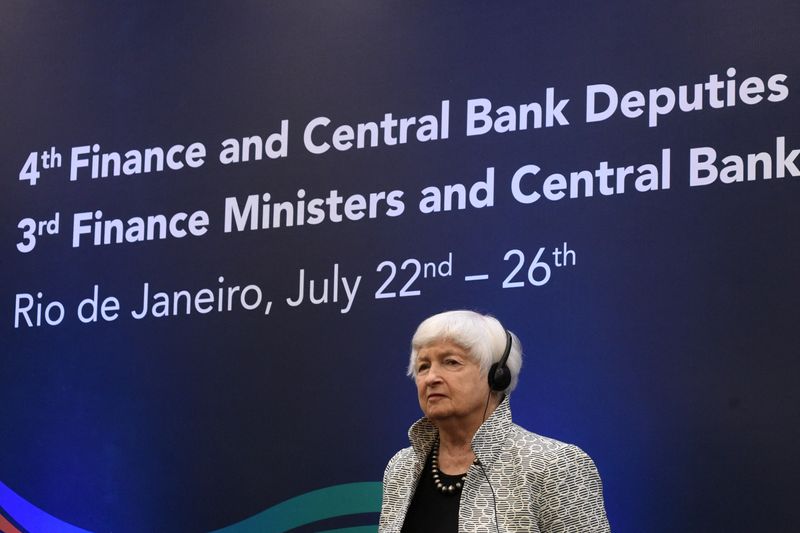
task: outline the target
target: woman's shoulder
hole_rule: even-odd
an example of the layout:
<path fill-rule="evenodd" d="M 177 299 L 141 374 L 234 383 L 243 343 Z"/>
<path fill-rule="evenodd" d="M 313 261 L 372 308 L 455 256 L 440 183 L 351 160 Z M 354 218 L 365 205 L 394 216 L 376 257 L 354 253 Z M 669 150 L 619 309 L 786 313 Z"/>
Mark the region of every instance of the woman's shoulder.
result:
<path fill-rule="evenodd" d="M 528 430 L 514 423 L 509 434 L 512 441 L 518 446 L 538 448 L 544 451 L 553 451 L 560 450 L 573 445 L 556 439 L 538 434 Z"/>
<path fill-rule="evenodd" d="M 583 490 L 593 493 L 602 494 L 601 483 L 598 471 L 592 458 L 578 446 L 534 433 L 515 425 L 509 436 L 511 445 L 505 450 L 506 456 L 501 460 L 517 465 L 518 472 L 525 475 L 535 487 L 559 487 L 564 491 Z M 546 491 L 539 495 L 544 496 Z"/>
<path fill-rule="evenodd" d="M 532 432 L 518 425 L 514 424 L 509 436 L 513 448 L 529 457 L 545 464 L 578 462 L 579 463 L 587 462 L 591 463 L 591 458 L 578 446 Z"/>
<path fill-rule="evenodd" d="M 566 530 L 577 531 L 608 532 L 609 528 L 603 502 L 602 482 L 593 460 L 578 446 L 528 431 L 515 425 L 509 435 L 509 440 L 501 458 L 502 462 L 513 466 L 508 471 L 513 472 L 514 480 L 527 484 L 534 499 L 542 531 Z"/>

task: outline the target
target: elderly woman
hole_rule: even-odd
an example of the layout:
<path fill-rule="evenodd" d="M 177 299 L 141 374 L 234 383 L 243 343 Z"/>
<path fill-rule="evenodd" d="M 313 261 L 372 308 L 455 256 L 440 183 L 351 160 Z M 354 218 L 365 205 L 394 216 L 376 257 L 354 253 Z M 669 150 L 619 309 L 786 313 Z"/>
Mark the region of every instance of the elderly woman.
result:
<path fill-rule="evenodd" d="M 416 382 L 419 404 L 425 416 L 410 427 L 409 436 L 412 446 L 399 451 L 389 462 L 384 475 L 382 510 L 379 529 L 381 533 L 420 532 L 491 532 L 592 533 L 609 531 L 599 475 L 591 458 L 575 446 L 532 433 L 512 423 L 508 394 L 516 387 L 522 363 L 520 342 L 494 318 L 469 311 L 451 311 L 432 316 L 421 323 L 413 337 L 408 373 Z"/>

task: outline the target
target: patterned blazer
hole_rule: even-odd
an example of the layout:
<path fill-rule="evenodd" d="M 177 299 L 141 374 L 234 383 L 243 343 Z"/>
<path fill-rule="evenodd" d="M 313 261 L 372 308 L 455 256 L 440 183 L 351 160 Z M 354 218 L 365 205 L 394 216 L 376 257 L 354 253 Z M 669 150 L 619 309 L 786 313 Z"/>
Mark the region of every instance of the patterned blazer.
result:
<path fill-rule="evenodd" d="M 465 533 L 525 532 L 546 533 L 606 533 L 610 530 L 604 506 L 601 481 L 592 459 L 578 447 L 532 433 L 513 423 L 507 397 L 476 432 L 471 446 L 491 482 L 491 487 L 479 465 L 469 467 L 460 498 L 458 531 Z M 437 436 L 437 430 L 428 419 L 422 418 L 409 429 L 409 436 L 412 446 L 401 450 L 389 461 L 384 474 L 382 507 L 378 533 L 399 533 L 426 460 Z"/>

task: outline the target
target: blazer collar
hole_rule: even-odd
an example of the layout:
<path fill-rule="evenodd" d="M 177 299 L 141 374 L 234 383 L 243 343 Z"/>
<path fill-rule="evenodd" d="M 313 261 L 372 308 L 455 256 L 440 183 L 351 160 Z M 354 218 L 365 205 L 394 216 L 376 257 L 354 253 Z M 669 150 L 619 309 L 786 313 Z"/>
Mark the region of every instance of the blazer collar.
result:
<path fill-rule="evenodd" d="M 497 457 L 504 441 L 513 424 L 509 401 L 507 394 L 500 404 L 491 415 L 479 428 L 472 440 L 472 449 L 479 461 L 483 464 L 490 467 Z M 408 435 L 416 456 L 423 464 L 429 453 L 438 435 L 438 430 L 428 418 L 424 417 L 413 424 L 408 431 Z"/>

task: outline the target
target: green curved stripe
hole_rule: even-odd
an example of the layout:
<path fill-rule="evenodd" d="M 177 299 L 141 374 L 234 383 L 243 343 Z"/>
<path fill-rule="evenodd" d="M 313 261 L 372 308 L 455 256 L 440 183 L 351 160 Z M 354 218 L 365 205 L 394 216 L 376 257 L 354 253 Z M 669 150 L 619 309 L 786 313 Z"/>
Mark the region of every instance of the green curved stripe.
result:
<path fill-rule="evenodd" d="M 321 520 L 354 514 L 380 512 L 382 486 L 381 482 L 359 482 L 357 483 L 341 484 L 309 492 L 287 500 L 240 522 L 214 531 L 211 533 L 280 533 Z M 331 530 L 327 533 L 374 533 L 376 529 L 375 525 Z"/>

